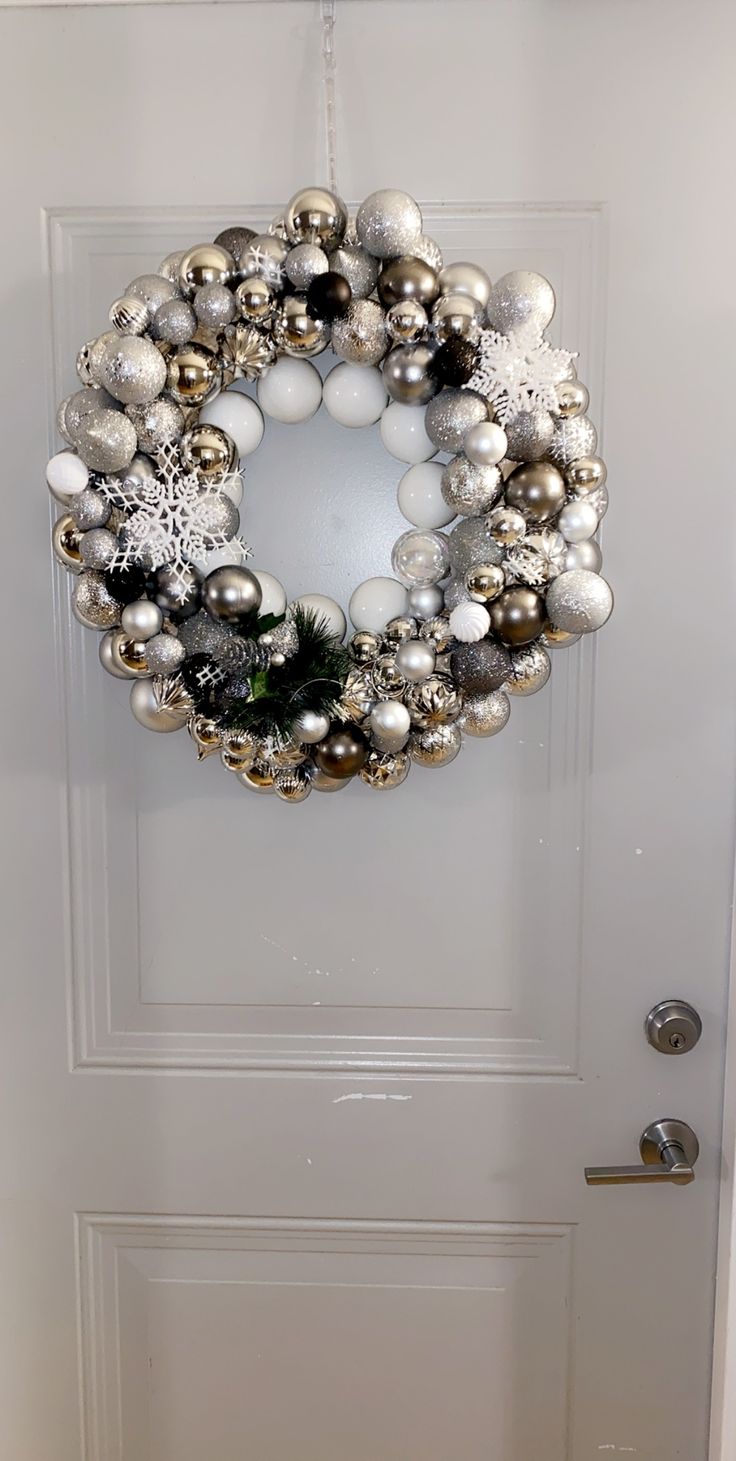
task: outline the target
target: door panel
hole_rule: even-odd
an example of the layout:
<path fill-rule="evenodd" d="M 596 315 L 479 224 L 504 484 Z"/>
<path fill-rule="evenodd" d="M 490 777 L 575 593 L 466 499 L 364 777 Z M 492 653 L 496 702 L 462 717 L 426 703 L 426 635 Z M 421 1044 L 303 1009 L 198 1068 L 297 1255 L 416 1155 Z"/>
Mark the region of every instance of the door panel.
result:
<path fill-rule="evenodd" d="M 168 252 L 235 222 L 264 223 L 297 186 L 323 174 L 317 4 L 74 7 L 2 12 L 8 223 L 2 235 L 8 621 L 3 809 L 12 842 L 3 884 L 8 944 L 1 1108 L 11 1115 L 2 1179 L 0 1387 L 8 1461 L 292 1461 L 595 1461 L 603 1453 L 706 1461 L 734 791 L 733 579 L 734 501 L 727 460 L 731 368 L 715 242 L 734 236 L 734 207 L 712 155 L 732 134 L 725 102 L 736 18 L 717 0 L 694 22 L 685 0 L 499 3 L 340 0 L 338 74 L 341 187 L 353 199 L 390 183 L 414 190 L 448 258 L 475 257 L 495 277 L 512 267 L 540 268 L 558 291 L 555 338 L 578 350 L 612 483 L 603 548 L 618 607 L 599 643 L 556 652 L 549 690 L 513 704 L 510 726 L 496 741 L 471 744 L 439 777 L 417 768 L 394 797 L 354 787 L 295 809 L 247 794 L 212 759 L 197 767 L 188 737 L 147 738 L 127 713 L 127 689 L 99 671 L 94 640 L 69 617 L 68 586 L 48 565 L 43 470 L 56 401 L 71 387 L 77 346 L 102 328 L 110 299 Z M 323 415 L 300 429 L 270 428 L 246 475 L 244 529 L 256 556 L 298 592 L 317 586 L 346 602 L 352 583 L 385 567 L 400 522 L 394 500 L 400 471 L 369 432 L 341 432 Z M 687 1119 L 702 1142 L 692 1187 L 586 1189 L 584 1165 L 635 1162 L 640 1131 L 666 1114 Z M 645 1012 L 667 994 L 692 999 L 704 1019 L 703 1039 L 691 1056 L 666 1060 L 644 1042 Z"/>

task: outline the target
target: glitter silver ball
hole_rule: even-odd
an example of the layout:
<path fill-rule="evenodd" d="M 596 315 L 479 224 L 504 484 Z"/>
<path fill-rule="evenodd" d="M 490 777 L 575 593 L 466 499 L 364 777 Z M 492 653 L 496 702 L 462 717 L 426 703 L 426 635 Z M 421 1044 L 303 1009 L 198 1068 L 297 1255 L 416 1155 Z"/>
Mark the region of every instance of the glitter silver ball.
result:
<path fill-rule="evenodd" d="M 187 655 L 204 654 L 219 660 L 226 651 L 233 637 L 234 632 L 230 626 L 213 620 L 203 609 L 180 625 L 178 639 Z"/>
<path fill-rule="evenodd" d="M 551 285 L 543 276 L 531 271 L 513 271 L 501 277 L 492 288 L 487 308 L 487 316 L 490 325 L 502 334 L 508 334 L 526 325 L 532 325 L 542 332 L 552 320 L 555 307 L 555 296 Z"/>
<path fill-rule="evenodd" d="M 151 329 L 154 337 L 168 343 L 179 345 L 190 341 L 197 330 L 197 318 L 191 304 L 181 298 L 174 298 L 163 303 L 154 315 Z"/>
<path fill-rule="evenodd" d="M 161 276 L 178 286 L 178 282 L 181 263 L 187 250 L 180 250 L 168 254 L 161 263 L 157 271 Z"/>
<path fill-rule="evenodd" d="M 153 452 L 168 442 L 178 441 L 184 429 L 184 415 L 181 409 L 176 403 L 165 398 L 160 398 L 150 403 L 138 406 L 128 406 L 125 413 L 135 428 L 139 452 Z"/>
<path fill-rule="evenodd" d="M 170 634 L 159 633 L 145 643 L 145 656 L 150 672 L 162 675 L 172 674 L 179 668 L 185 657 L 185 650 L 179 639 Z"/>
<path fill-rule="evenodd" d="M 239 511 L 230 498 L 223 492 L 208 492 L 194 508 L 192 516 L 197 528 L 206 539 L 224 538 L 229 539 L 234 537 L 239 527 Z"/>
<path fill-rule="evenodd" d="M 511 653 L 511 673 L 508 678 L 506 688 L 509 693 L 524 696 L 536 693 L 544 687 L 549 679 L 551 671 L 551 661 L 545 649 L 538 642 Z"/>
<path fill-rule="evenodd" d="M 421 234 L 412 244 L 412 253 L 414 257 L 421 259 L 437 272 L 441 271 L 443 264 L 443 256 L 440 248 L 436 241 L 425 234 Z"/>
<path fill-rule="evenodd" d="M 447 765 L 458 756 L 462 743 L 462 734 L 459 724 L 453 724 L 437 726 L 414 735 L 410 739 L 408 749 L 413 761 L 422 766 L 434 768 Z"/>
<path fill-rule="evenodd" d="M 501 690 L 489 694 L 465 695 L 462 712 L 457 723 L 460 728 L 465 734 L 475 737 L 488 737 L 496 734 L 504 728 L 510 716 L 510 704 L 507 694 Z"/>
<path fill-rule="evenodd" d="M 90 412 L 80 424 L 75 437 L 75 444 L 78 454 L 89 468 L 101 473 L 113 473 L 129 465 L 137 449 L 137 436 L 133 425 L 123 413 L 113 409 L 99 408 Z"/>
<path fill-rule="evenodd" d="M 445 588 L 445 609 L 450 612 L 461 604 L 472 602 L 472 597 L 463 578 L 452 577 Z"/>
<path fill-rule="evenodd" d="M 548 453 L 553 437 L 555 424 L 550 413 L 542 408 L 520 412 L 504 427 L 507 437 L 507 457 L 513 462 L 530 462 L 542 460 Z"/>
<path fill-rule="evenodd" d="M 371 788 L 380 790 L 393 789 L 401 784 L 407 778 L 411 765 L 411 759 L 405 751 L 385 753 L 371 749 L 359 773 L 361 780 Z"/>
<path fill-rule="evenodd" d="M 359 241 L 370 253 L 379 258 L 393 258 L 403 254 L 412 254 L 414 244 L 422 234 L 422 216 L 418 204 L 407 193 L 394 189 L 381 189 L 369 195 L 360 206 L 356 218 L 356 230 Z"/>
<path fill-rule="evenodd" d="M 237 265 L 250 244 L 257 235 L 255 230 L 241 226 L 234 226 L 222 230 L 213 241 L 231 254 Z"/>
<path fill-rule="evenodd" d="M 109 501 L 106 496 L 92 488 L 88 487 L 80 493 L 74 496 L 70 503 L 70 513 L 77 528 L 86 533 L 93 529 L 105 527 L 109 520 L 112 509 Z"/>
<path fill-rule="evenodd" d="M 119 624 L 122 606 L 108 590 L 104 572 L 89 570 L 80 574 L 76 581 L 72 597 L 72 607 L 76 618 L 86 627 L 97 629 L 108 629 Z"/>
<path fill-rule="evenodd" d="M 331 255 L 330 268 L 344 277 L 351 287 L 353 300 L 366 299 L 376 287 L 379 269 L 378 262 L 359 245 L 343 245 Z"/>
<path fill-rule="evenodd" d="M 91 386 L 73 393 L 62 405 L 63 415 L 59 422 L 62 433 L 71 444 L 75 444 L 84 421 L 88 418 L 92 411 L 100 409 L 119 410 L 118 405 L 103 387 Z"/>
<path fill-rule="evenodd" d="M 98 527 L 84 533 L 81 541 L 80 548 L 82 561 L 86 568 L 105 570 L 110 567 L 118 548 L 117 536 L 104 527 Z"/>
<path fill-rule="evenodd" d="M 344 315 L 333 322 L 332 331 L 332 347 L 336 355 L 351 363 L 363 365 L 376 365 L 385 354 L 389 341 L 383 309 L 378 303 L 369 300 L 353 299 Z"/>
<path fill-rule="evenodd" d="M 486 638 L 477 642 L 460 644 L 453 652 L 451 658 L 451 668 L 454 681 L 469 694 L 486 694 L 500 688 L 506 681 L 510 673 L 511 663 L 509 652 L 504 646 Z"/>
<path fill-rule="evenodd" d="M 613 606 L 613 595 L 607 581 L 599 575 L 588 570 L 579 569 L 565 572 L 554 579 L 547 592 L 546 607 L 549 619 L 556 628 L 574 633 L 588 633 L 598 629 L 609 619 Z"/>
<path fill-rule="evenodd" d="M 303 243 L 295 246 L 286 257 L 284 268 L 288 280 L 299 291 L 306 292 L 313 279 L 330 269 L 330 263 L 324 250 L 315 244 Z"/>
<path fill-rule="evenodd" d="M 115 399 L 125 404 L 143 404 L 151 401 L 160 394 L 166 383 L 166 364 L 161 353 L 152 341 L 134 336 L 116 337 L 107 343 L 95 368 L 96 379 Z"/>
<path fill-rule="evenodd" d="M 178 289 L 175 283 L 158 273 L 139 276 L 130 283 L 124 291 L 125 295 L 141 300 L 145 305 L 151 318 L 165 301 L 175 297 L 178 293 Z"/>
<path fill-rule="evenodd" d="M 497 466 L 477 466 L 462 454 L 455 457 L 443 470 L 441 481 L 442 496 L 446 504 L 457 514 L 469 517 L 475 517 L 488 512 L 501 494 L 503 487 L 502 474 Z"/>
<path fill-rule="evenodd" d="M 451 563 L 454 573 L 464 579 L 471 567 L 478 562 L 499 565 L 503 562 L 504 550 L 492 537 L 490 520 L 484 517 L 466 519 L 455 526 L 449 534 L 449 547 Z"/>
<path fill-rule="evenodd" d="M 195 292 L 193 303 L 195 313 L 199 322 L 205 329 L 218 333 L 235 318 L 236 304 L 232 291 L 222 284 L 212 283 L 203 286 Z"/>
<path fill-rule="evenodd" d="M 457 388 L 445 388 L 429 402 L 425 414 L 425 428 L 430 439 L 439 451 L 456 452 L 461 451 L 465 435 L 471 427 L 489 418 L 487 401 L 478 392 Z"/>
<path fill-rule="evenodd" d="M 559 468 L 568 468 L 580 458 L 594 456 L 597 448 L 597 431 L 591 420 L 586 416 L 580 416 L 557 422 L 547 454 L 548 458 Z"/>

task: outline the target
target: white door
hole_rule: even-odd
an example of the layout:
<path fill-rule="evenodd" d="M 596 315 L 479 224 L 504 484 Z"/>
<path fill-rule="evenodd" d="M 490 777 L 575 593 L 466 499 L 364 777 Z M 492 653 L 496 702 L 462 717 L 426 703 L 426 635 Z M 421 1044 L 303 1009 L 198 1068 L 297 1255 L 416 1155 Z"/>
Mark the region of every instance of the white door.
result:
<path fill-rule="evenodd" d="M 68 585 L 50 566 L 43 464 L 54 443 L 53 404 L 71 388 L 77 345 L 104 327 L 107 306 L 130 278 L 229 223 L 265 223 L 297 187 L 323 177 L 318 7 L 311 3 L 19 8 L 2 13 L 4 222 L 2 256 L 5 625 L 3 818 L 9 837 L 4 923 L 1 1455 L 11 1461 L 596 1461 L 603 1455 L 706 1461 L 734 800 L 732 380 L 724 318 L 736 214 L 725 179 L 736 18 L 725 2 L 694 9 L 683 0 L 340 3 L 337 36 L 341 190 L 353 200 L 388 184 L 414 191 L 448 257 L 474 257 L 495 277 L 513 266 L 540 268 L 559 292 L 558 337 L 580 351 L 613 487 L 603 549 L 618 608 L 598 643 L 556 653 L 550 689 L 515 705 L 499 739 L 474 743 L 442 774 L 415 769 L 403 789 L 384 798 L 359 787 L 294 808 L 246 792 L 211 759 L 197 767 L 188 737 L 147 737 L 128 716 L 126 688 L 98 670 L 94 638 L 68 616 Z M 370 431 L 354 437 L 321 418 L 292 431 L 273 426 L 248 475 L 246 529 L 260 559 L 298 591 L 319 587 L 346 602 L 352 584 L 384 567 L 398 526 L 395 467 Z M 689 1122 L 702 1143 L 693 1185 L 585 1187 L 583 1166 L 636 1161 L 640 1133 L 656 1117 Z M 691 999 L 704 1019 L 701 1044 L 676 1060 L 654 1053 L 642 1034 L 646 1011 L 669 994 Z"/>

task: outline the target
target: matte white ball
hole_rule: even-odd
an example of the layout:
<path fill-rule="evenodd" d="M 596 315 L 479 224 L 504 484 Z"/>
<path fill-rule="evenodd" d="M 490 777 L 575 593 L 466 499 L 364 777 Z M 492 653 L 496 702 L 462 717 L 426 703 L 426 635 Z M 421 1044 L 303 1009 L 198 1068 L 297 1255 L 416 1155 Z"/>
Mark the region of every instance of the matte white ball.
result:
<path fill-rule="evenodd" d="M 319 408 L 322 398 L 322 381 L 318 370 L 307 360 L 281 356 L 271 368 L 259 378 L 257 389 L 258 401 L 263 411 L 274 419 L 285 424 L 296 424 L 310 419 Z"/>
<path fill-rule="evenodd" d="M 396 580 L 388 577 L 375 577 L 364 581 L 356 588 L 350 600 L 349 611 L 351 620 L 356 630 L 366 629 L 376 632 L 382 631 L 389 620 L 406 614 L 408 596 L 406 588 Z"/>
<path fill-rule="evenodd" d="M 441 486 L 443 467 L 439 462 L 423 461 L 410 467 L 400 480 L 397 495 L 399 508 L 405 518 L 418 528 L 435 529 L 448 525 L 455 517 L 454 511 L 447 506 L 442 495 Z"/>
<path fill-rule="evenodd" d="M 121 627 L 130 638 L 137 641 L 146 641 L 160 632 L 163 622 L 163 613 L 159 606 L 150 599 L 141 599 L 128 604 L 123 608 L 121 616 Z"/>
<path fill-rule="evenodd" d="M 506 455 L 508 444 L 506 433 L 499 423 L 488 421 L 478 423 L 470 428 L 463 441 L 463 450 L 470 461 L 475 465 L 497 465 Z"/>
<path fill-rule="evenodd" d="M 347 627 L 347 622 L 345 614 L 340 606 L 333 598 L 317 593 L 309 593 L 299 597 L 293 604 L 313 611 L 319 616 L 327 620 L 331 634 L 339 640 L 343 640 Z"/>
<path fill-rule="evenodd" d="M 459 603 L 451 612 L 449 622 L 451 632 L 455 639 L 463 643 L 474 643 L 479 641 L 487 635 L 491 626 L 491 621 L 489 613 L 482 605 L 472 601 Z"/>
<path fill-rule="evenodd" d="M 377 703 L 372 709 L 369 720 L 371 732 L 380 749 L 387 751 L 396 751 L 402 749 L 408 738 L 411 722 L 409 711 L 401 701 L 389 700 Z"/>
<path fill-rule="evenodd" d="M 76 453 L 69 451 L 61 451 L 52 457 L 46 466 L 46 482 L 54 495 L 58 493 L 67 498 L 83 492 L 89 484 L 89 469 Z"/>
<path fill-rule="evenodd" d="M 239 458 L 252 454 L 260 444 L 264 433 L 264 423 L 262 411 L 256 401 L 238 390 L 225 390 L 203 406 L 199 414 L 199 421 L 219 427 L 227 433 L 236 444 Z"/>
<path fill-rule="evenodd" d="M 285 611 L 287 604 L 287 596 L 284 587 L 274 575 L 264 571 L 252 570 L 261 587 L 262 593 L 262 599 L 259 611 L 260 616 L 269 615 L 281 616 Z"/>
<path fill-rule="evenodd" d="M 592 505 L 584 500 L 575 500 L 566 504 L 560 512 L 557 523 L 558 530 L 568 543 L 580 543 L 592 537 L 598 528 L 598 515 Z"/>
<path fill-rule="evenodd" d="M 330 416 L 341 425 L 351 428 L 365 427 L 374 424 L 378 420 L 386 405 L 388 398 L 381 373 L 377 368 L 356 365 L 348 362 L 343 362 L 332 369 L 324 382 L 323 389 L 324 404 Z"/>
<path fill-rule="evenodd" d="M 407 405 L 393 401 L 382 413 L 380 425 L 381 437 L 384 445 L 391 455 L 401 461 L 413 464 L 425 462 L 436 455 L 437 449 L 428 436 L 425 427 L 425 407 Z"/>

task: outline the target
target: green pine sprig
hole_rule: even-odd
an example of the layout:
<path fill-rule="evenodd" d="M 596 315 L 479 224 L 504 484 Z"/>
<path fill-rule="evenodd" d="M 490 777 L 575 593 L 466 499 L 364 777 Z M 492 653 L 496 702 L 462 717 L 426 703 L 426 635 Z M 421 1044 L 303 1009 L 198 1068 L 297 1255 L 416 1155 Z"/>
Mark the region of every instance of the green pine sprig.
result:
<path fill-rule="evenodd" d="M 325 617 L 314 610 L 297 605 L 292 614 L 299 643 L 296 652 L 280 667 L 273 666 L 252 676 L 250 683 L 251 698 L 232 701 L 223 717 L 228 729 L 246 731 L 260 739 L 288 740 L 292 735 L 296 720 L 306 710 L 331 716 L 335 714 L 350 665 L 348 653 L 333 634 Z M 258 633 L 264 632 L 263 621 L 258 620 Z"/>

